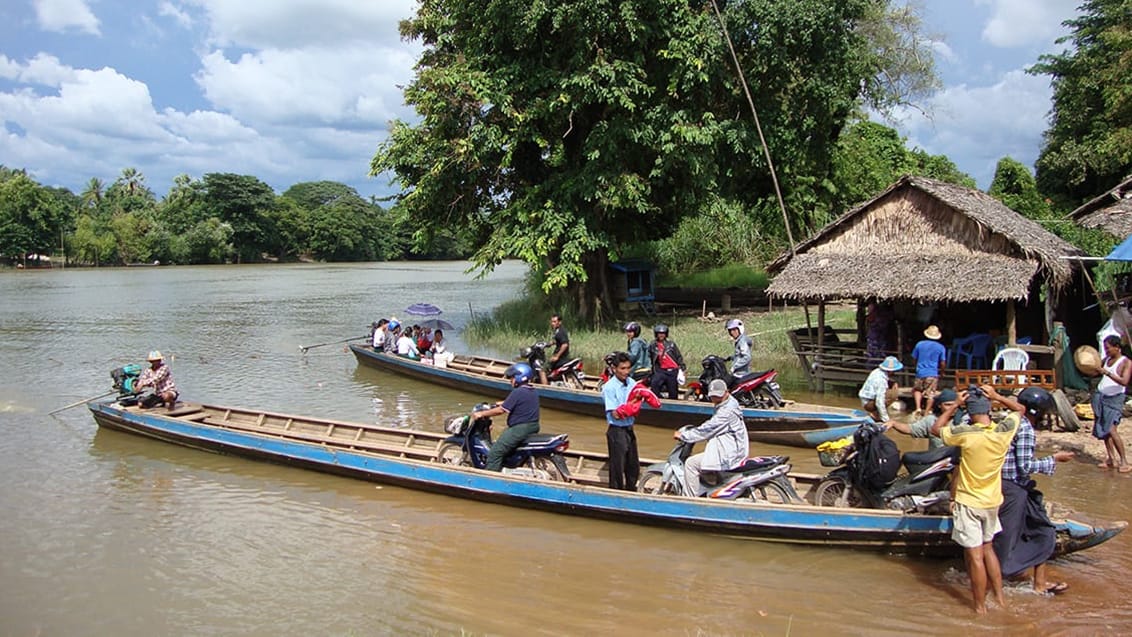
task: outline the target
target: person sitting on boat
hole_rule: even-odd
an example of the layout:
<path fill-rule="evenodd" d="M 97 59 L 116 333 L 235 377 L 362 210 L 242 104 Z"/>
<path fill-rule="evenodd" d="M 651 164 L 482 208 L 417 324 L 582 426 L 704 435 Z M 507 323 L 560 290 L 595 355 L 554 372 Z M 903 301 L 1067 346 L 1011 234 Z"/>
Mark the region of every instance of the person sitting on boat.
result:
<path fill-rule="evenodd" d="M 422 354 L 429 351 L 432 343 L 432 330 L 427 328 L 419 328 L 417 335 L 417 348 Z"/>
<path fill-rule="evenodd" d="M 144 408 L 152 407 L 163 402 L 167 409 L 173 409 L 179 395 L 169 367 L 164 362 L 164 357 L 160 351 L 154 350 L 149 353 L 147 360 L 151 366 L 143 371 L 134 386 L 135 394 L 146 394 L 138 403 Z"/>
<path fill-rule="evenodd" d="M 388 353 L 396 353 L 397 349 L 397 342 L 401 334 L 401 325 L 397 319 L 393 316 L 386 327 L 385 341 L 383 350 Z"/>
<path fill-rule="evenodd" d="M 1029 476 L 1034 473 L 1053 475 L 1057 463 L 1070 461 L 1074 456 L 1073 451 L 1059 451 L 1039 459 L 1035 458 L 1036 436 L 1032 423 L 1041 421 L 1054 406 L 1054 400 L 1047 390 L 1039 387 L 1027 387 L 1014 398 L 995 395 L 990 396 L 1021 416 L 1017 432 L 1006 455 L 1002 470 L 1002 487 L 1003 501 L 997 512 L 1002 530 L 994 537 L 993 546 L 1004 577 L 1014 577 L 1033 567 L 1033 591 L 1045 594 L 1058 594 L 1069 588 L 1065 582 L 1048 583 L 1045 563 L 1054 553 L 1056 542 L 1056 531 L 1046 512 L 1041 492 L 1037 490 L 1035 481 Z"/>
<path fill-rule="evenodd" d="M 455 356 L 452 352 L 448 351 L 447 348 L 444 334 L 441 329 L 436 329 L 429 349 L 434 365 L 438 367 L 445 368 L 451 363 Z"/>
<path fill-rule="evenodd" d="M 389 323 L 388 319 L 382 318 L 373 324 L 373 330 L 371 336 L 371 342 L 372 346 L 375 351 L 384 351 L 387 328 Z"/>
<path fill-rule="evenodd" d="M 638 381 L 648 376 L 651 372 L 651 366 L 649 359 L 647 342 L 640 337 L 641 325 L 634 321 L 626 324 L 624 328 L 627 338 L 627 347 L 626 351 L 630 358 L 631 370 L 630 376 L 634 381 Z"/>
<path fill-rule="evenodd" d="M 521 362 L 510 365 L 503 375 L 511 381 L 513 388 L 505 400 L 488 409 L 471 413 L 473 421 L 482 418 L 507 414 L 507 429 L 496 438 L 488 454 L 485 469 L 492 471 L 501 472 L 504 459 L 520 446 L 530 436 L 539 432 L 540 406 L 538 393 L 531 384 L 534 372 L 530 365 Z"/>
<path fill-rule="evenodd" d="M 734 353 L 730 358 L 732 366 L 731 374 L 736 377 L 740 377 L 750 373 L 752 341 L 750 337 L 746 335 L 743 322 L 738 319 L 731 319 L 726 324 L 726 331 L 733 341 L 734 345 Z"/>
<path fill-rule="evenodd" d="M 744 464 L 749 454 L 749 439 L 742 408 L 736 399 L 730 395 L 725 382 L 720 379 L 713 379 L 708 387 L 708 398 L 713 403 L 715 411 L 712 417 L 695 428 L 677 430 L 674 434 L 675 439 L 691 443 L 708 440 L 704 452 L 690 456 L 684 464 L 686 485 L 699 496 L 705 495 L 707 490 L 701 482 L 701 474 L 706 471 L 725 471 Z"/>
<path fill-rule="evenodd" d="M 412 335 L 412 330 L 408 330 L 404 333 L 399 335 L 397 343 L 396 353 L 400 356 L 413 359 L 420 359 L 420 354 L 416 342 Z"/>
<path fill-rule="evenodd" d="M 928 449 L 933 450 L 944 446 L 942 440 L 937 436 L 931 434 L 932 427 L 945 409 L 955 406 L 958 399 L 958 393 L 953 389 L 948 388 L 941 391 L 936 395 L 932 408 L 932 413 L 926 415 L 911 423 L 907 423 L 891 420 L 884 423 L 887 429 L 896 431 L 914 438 L 928 438 Z M 964 415 L 961 411 L 957 410 L 954 415 L 952 424 L 960 424 Z"/>
<path fill-rule="evenodd" d="M 889 374 L 903 369 L 903 364 L 894 356 L 887 356 L 867 377 L 858 395 L 862 403 L 862 408 L 866 411 L 878 422 L 885 422 L 889 421 L 887 409 L 887 395 L 890 390 L 898 391 L 899 387 L 894 381 L 890 380 Z"/>

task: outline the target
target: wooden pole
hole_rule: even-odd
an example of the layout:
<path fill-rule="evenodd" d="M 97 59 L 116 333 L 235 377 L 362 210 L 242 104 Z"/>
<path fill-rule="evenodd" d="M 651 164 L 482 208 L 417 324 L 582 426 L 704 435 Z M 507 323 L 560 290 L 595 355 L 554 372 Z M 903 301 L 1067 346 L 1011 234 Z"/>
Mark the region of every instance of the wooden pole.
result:
<path fill-rule="evenodd" d="M 1016 345 L 1017 341 L 1016 310 L 1014 299 L 1008 299 L 1006 306 L 1006 320 L 1007 342 L 1010 346 Z"/>
<path fill-rule="evenodd" d="M 819 299 L 818 308 L 817 354 L 817 359 L 819 363 L 817 391 L 823 394 L 825 390 L 824 381 L 825 374 L 824 369 L 823 344 L 824 345 L 825 308 L 824 299 Z"/>

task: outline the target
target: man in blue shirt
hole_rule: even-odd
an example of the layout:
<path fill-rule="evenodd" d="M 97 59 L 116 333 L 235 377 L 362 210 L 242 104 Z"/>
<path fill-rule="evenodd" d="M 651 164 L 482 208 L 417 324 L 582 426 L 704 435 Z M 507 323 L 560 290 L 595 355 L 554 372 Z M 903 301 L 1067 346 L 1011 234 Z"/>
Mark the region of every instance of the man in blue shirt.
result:
<path fill-rule="evenodd" d="M 609 487 L 613 489 L 635 490 L 639 476 L 639 458 L 636 438 L 633 428 L 635 417 L 627 412 L 636 412 L 629 403 L 629 396 L 634 383 L 628 379 L 632 371 L 632 361 L 626 352 L 615 352 L 613 359 L 613 377 L 602 386 L 602 393 L 606 418 L 608 425 L 607 434 Z M 638 407 L 641 399 L 637 398 Z"/>
<path fill-rule="evenodd" d="M 524 443 L 529 436 L 539 432 L 540 407 L 538 393 L 530 383 L 533 376 L 533 369 L 527 363 L 515 363 L 506 370 L 505 377 L 510 379 L 513 389 L 504 401 L 484 411 L 473 411 L 472 420 L 507 413 L 507 429 L 496 438 L 488 454 L 485 469 L 492 471 L 502 471 L 503 460 Z"/>
<path fill-rule="evenodd" d="M 916 417 L 931 413 L 940 375 L 946 361 L 946 348 L 940 343 L 941 333 L 938 327 L 931 324 L 923 333 L 926 338 L 918 342 L 911 353 L 916 362 L 916 376 L 913 386 L 914 409 Z M 922 404 L 922 400 L 926 400 L 926 404 Z"/>

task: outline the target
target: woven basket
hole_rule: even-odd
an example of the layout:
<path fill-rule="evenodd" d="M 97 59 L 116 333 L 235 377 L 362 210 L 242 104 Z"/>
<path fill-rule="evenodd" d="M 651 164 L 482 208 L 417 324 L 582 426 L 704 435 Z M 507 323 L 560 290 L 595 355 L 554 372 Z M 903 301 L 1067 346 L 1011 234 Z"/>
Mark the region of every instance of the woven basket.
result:
<path fill-rule="evenodd" d="M 844 447 L 830 451 L 824 450 L 818 452 L 820 464 L 827 467 L 834 467 L 839 466 L 843 463 L 851 448 L 852 447 Z"/>

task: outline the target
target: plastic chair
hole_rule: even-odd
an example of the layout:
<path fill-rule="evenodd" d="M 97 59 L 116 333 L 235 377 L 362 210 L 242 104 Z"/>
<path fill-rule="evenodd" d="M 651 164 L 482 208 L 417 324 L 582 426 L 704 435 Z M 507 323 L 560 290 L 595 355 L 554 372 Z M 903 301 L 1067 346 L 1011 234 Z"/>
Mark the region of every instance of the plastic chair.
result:
<path fill-rule="evenodd" d="M 1025 370 L 1029 362 L 1029 356 L 1026 351 L 1016 348 L 1004 348 L 996 354 L 992 364 L 992 369 L 997 370 Z M 1002 377 L 1008 382 L 1016 382 L 1019 384 L 1027 384 L 1026 376 L 1022 375 L 1007 375 Z M 997 384 L 999 377 L 995 376 L 993 382 Z"/>
<path fill-rule="evenodd" d="M 1008 346 L 1008 336 L 999 336 L 994 339 L 994 344 L 996 353 Z M 1022 337 L 1017 337 L 1015 345 L 1028 345 L 1032 344 L 1032 338 L 1028 336 L 1020 336 Z"/>
<path fill-rule="evenodd" d="M 966 369 L 985 369 L 988 361 L 986 352 L 992 343 L 992 337 L 988 334 L 972 334 L 966 337 L 955 339 L 952 345 L 952 350 L 949 354 L 949 363 L 958 368 L 962 362 Z M 976 363 L 982 364 L 976 368 Z"/>

